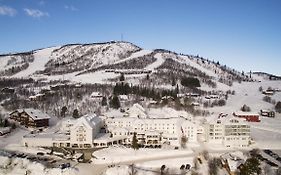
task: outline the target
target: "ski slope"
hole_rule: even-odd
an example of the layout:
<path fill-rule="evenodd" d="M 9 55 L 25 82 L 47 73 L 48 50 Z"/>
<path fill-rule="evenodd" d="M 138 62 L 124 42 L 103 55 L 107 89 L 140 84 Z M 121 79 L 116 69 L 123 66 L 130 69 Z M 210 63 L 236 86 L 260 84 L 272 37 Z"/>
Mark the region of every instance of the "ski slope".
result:
<path fill-rule="evenodd" d="M 45 69 L 45 64 L 49 61 L 52 51 L 60 47 L 50 47 L 52 48 L 48 48 L 36 51 L 34 54 L 34 61 L 31 63 L 29 63 L 29 67 L 27 69 L 23 70 L 12 76 L 12 77 L 19 78 L 24 77 L 28 77 L 35 73 L 37 71 L 41 71 Z"/>
<path fill-rule="evenodd" d="M 152 70 L 154 73 L 156 71 L 156 67 L 157 68 L 163 64 L 165 60 L 160 53 L 156 53 L 158 54 L 154 54 L 156 55 L 154 56 L 157 60 L 151 64 L 144 68 L 147 70 Z"/>
<path fill-rule="evenodd" d="M 217 77 L 217 75 L 212 71 L 205 68 L 197 63 L 186 56 L 178 56 L 183 59 L 179 62 L 184 63 L 191 66 L 192 67 L 193 67 L 205 73 L 210 76 L 215 77 Z M 179 61 L 178 59 L 177 61 Z"/>

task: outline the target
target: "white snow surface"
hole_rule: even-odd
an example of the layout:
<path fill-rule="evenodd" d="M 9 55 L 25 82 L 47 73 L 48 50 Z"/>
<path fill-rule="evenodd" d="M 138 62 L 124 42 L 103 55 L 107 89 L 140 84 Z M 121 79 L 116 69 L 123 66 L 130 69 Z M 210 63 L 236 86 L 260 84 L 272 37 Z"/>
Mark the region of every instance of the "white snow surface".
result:
<path fill-rule="evenodd" d="M 131 148 L 119 147 L 114 146 L 112 147 L 111 147 L 96 151 L 93 154 L 96 158 L 93 159 L 93 163 L 98 164 L 110 163 L 111 165 L 112 163 L 116 164 L 124 162 L 133 161 L 145 160 L 162 159 L 175 157 L 180 156 L 190 155 L 194 152 L 188 149 L 179 150 L 163 149 L 154 149 L 142 148 L 138 150 L 135 150 Z"/>
<path fill-rule="evenodd" d="M 51 58 L 51 60 L 57 63 L 68 62 L 73 62 L 78 58 L 82 56 L 83 56 L 83 59 L 89 59 L 93 60 L 93 65 L 92 63 L 91 68 L 94 68 L 101 65 L 112 64 L 122 59 L 119 58 L 120 55 L 124 54 L 124 52 L 135 51 L 138 49 L 135 45 L 125 42 L 117 42 L 115 43 L 91 44 L 81 45 L 66 45 L 52 53 Z"/>
<path fill-rule="evenodd" d="M 267 102 L 263 101 L 264 94 L 259 91 L 259 87 L 263 87 L 261 88 L 266 89 L 271 86 L 273 89 L 278 88 L 280 89 L 281 85 L 281 81 L 268 81 L 265 80 L 260 82 L 250 82 L 234 83 L 231 89 L 235 91 L 235 95 L 228 95 L 228 99 L 225 106 L 219 107 L 207 108 L 212 113 L 212 117 L 216 117 L 222 112 L 227 114 L 231 116 L 233 112 L 240 111 L 240 108 L 245 104 L 251 108 L 251 113 L 259 113 L 261 109 L 265 109 L 274 110 L 275 105 Z M 276 114 L 275 118 L 271 118 L 265 117 L 260 116 L 261 122 L 247 122 L 251 127 L 251 136 L 254 140 L 255 144 L 251 146 L 251 148 L 255 147 L 263 149 L 280 149 L 281 141 L 281 133 L 280 129 L 281 123 L 281 114 L 277 113 Z M 275 100 L 276 102 L 281 101 L 281 92 L 277 92 L 270 98 Z M 207 146 L 215 147 L 211 145 Z M 220 149 L 219 146 L 216 148 Z"/>
<path fill-rule="evenodd" d="M 189 119 L 193 118 L 192 117 L 192 115 L 188 113 L 187 112 L 182 110 L 183 111 L 178 111 L 172 108 L 166 107 L 162 107 L 164 108 L 150 108 L 147 112 L 151 119 L 152 118 L 174 118 L 181 117 L 179 116 Z"/>
<path fill-rule="evenodd" d="M 162 54 L 158 53 L 157 54 L 156 53 L 154 57 L 157 59 L 157 60 L 151 64 L 144 68 L 147 70 L 149 70 L 156 71 L 154 70 L 163 64 L 165 60 L 162 56 Z"/>
<path fill-rule="evenodd" d="M 189 57 L 185 56 L 179 56 L 180 60 L 178 59 L 177 61 L 184 63 L 193 67 L 205 73 L 210 76 L 215 77 L 217 77 L 217 75 L 212 71 L 203 67 L 196 62 L 196 60 L 191 60 Z"/>
<path fill-rule="evenodd" d="M 256 113 L 257 113 L 262 109 L 269 109 L 273 110 L 274 109 L 274 105 L 269 103 L 262 100 L 265 95 L 264 95 L 259 91 L 259 87 L 263 87 L 263 89 L 267 89 L 269 87 L 276 88 L 281 87 L 281 81 L 264 81 L 260 82 L 242 82 L 241 84 L 237 83 L 234 83 L 232 87 L 230 87 L 231 90 L 235 90 L 235 95 L 228 95 L 228 98 L 229 97 L 227 101 L 226 106 L 210 108 L 209 110 L 218 114 L 218 113 L 222 112 L 227 113 L 231 113 L 237 111 L 239 111 L 241 107 L 245 104 L 251 108 L 251 112 Z M 281 100 L 281 92 L 276 92 L 271 98 L 276 100 L 276 102 Z"/>
<path fill-rule="evenodd" d="M 17 73 L 11 77 L 18 77 L 16 78 L 24 77 L 28 77 L 33 74 L 37 71 L 41 71 L 45 69 L 45 64 L 49 61 L 50 57 L 50 56 L 53 51 L 54 50 L 59 48 L 59 46 L 57 47 L 52 47 L 40 50 L 35 51 L 34 56 L 34 61 L 31 63 L 29 63 L 29 67 L 26 69 Z"/>
<path fill-rule="evenodd" d="M 0 61 L 0 70 L 5 70 L 8 68 L 6 66 L 11 57 L 9 56 L 5 56 L 1 58 Z"/>

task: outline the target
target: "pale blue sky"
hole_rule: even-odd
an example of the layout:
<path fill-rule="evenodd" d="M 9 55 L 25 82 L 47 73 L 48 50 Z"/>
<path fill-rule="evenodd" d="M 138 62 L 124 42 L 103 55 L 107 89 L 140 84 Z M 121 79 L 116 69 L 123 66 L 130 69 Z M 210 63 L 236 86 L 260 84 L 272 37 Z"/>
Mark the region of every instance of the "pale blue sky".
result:
<path fill-rule="evenodd" d="M 73 43 L 88 43 L 115 40 L 120 40 L 122 33 L 125 40 L 136 44 L 145 49 L 163 48 L 182 53 L 199 55 L 232 67 L 241 71 L 264 71 L 281 75 L 281 0 L 275 0 L 162 0 L 98 0 L 0 0 L 0 53 L 4 53 L 24 51 L 45 47 Z"/>

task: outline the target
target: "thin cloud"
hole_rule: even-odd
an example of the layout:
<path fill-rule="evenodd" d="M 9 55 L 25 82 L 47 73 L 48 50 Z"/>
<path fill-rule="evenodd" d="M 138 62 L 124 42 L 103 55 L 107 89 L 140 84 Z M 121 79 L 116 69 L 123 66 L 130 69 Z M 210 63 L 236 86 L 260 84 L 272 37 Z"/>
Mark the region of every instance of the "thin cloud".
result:
<path fill-rule="evenodd" d="M 69 6 L 70 5 L 66 5 L 63 7 L 67 10 L 73 11 L 77 11 L 80 10 L 75 7 L 71 5 Z"/>
<path fill-rule="evenodd" d="M 43 0 L 41 0 L 41 2 L 40 0 L 38 4 L 41 6 L 43 6 L 47 3 Z"/>
<path fill-rule="evenodd" d="M 16 10 L 10 7 L 6 6 L 0 6 L 0 15 L 13 16 L 15 16 L 17 12 Z"/>
<path fill-rule="evenodd" d="M 46 16 L 47 17 L 50 15 L 46 12 L 44 12 L 37 9 L 31 9 L 25 8 L 24 10 L 26 14 L 26 15 L 36 18 L 40 18 Z"/>

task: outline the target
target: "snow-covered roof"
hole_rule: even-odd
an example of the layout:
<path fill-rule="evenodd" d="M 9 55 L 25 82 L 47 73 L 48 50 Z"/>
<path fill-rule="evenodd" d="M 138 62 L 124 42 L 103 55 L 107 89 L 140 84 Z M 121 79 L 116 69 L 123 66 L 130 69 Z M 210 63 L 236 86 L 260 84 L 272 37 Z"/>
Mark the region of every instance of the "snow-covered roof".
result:
<path fill-rule="evenodd" d="M 121 127 L 123 128 L 110 126 L 108 128 L 109 131 L 114 132 L 129 132 L 129 129 L 127 128 Z"/>
<path fill-rule="evenodd" d="M 231 116 L 226 116 L 224 117 L 215 117 L 209 120 L 209 124 L 225 124 L 223 125 L 236 124 L 237 126 L 238 122 L 240 124 L 248 124 L 246 123 L 244 118 L 240 118 Z"/>
<path fill-rule="evenodd" d="M 137 104 L 134 104 L 130 109 L 129 107 L 128 113 L 129 117 L 138 118 L 147 118 L 147 115 L 145 110 L 141 105 L 136 103 Z"/>
<path fill-rule="evenodd" d="M 128 100 L 129 99 L 127 95 L 119 95 L 118 98 L 119 96 L 120 100 Z"/>
<path fill-rule="evenodd" d="M 229 167 L 232 173 L 233 172 L 240 166 L 240 165 L 244 163 L 246 158 L 241 151 L 236 151 L 234 152 L 226 153 L 221 156 L 221 158 L 225 159 L 226 160 L 227 160 Z"/>
<path fill-rule="evenodd" d="M 30 116 L 33 120 L 49 119 L 50 119 L 50 116 L 47 114 L 42 112 L 42 111 L 36 109 L 30 108 L 26 108 L 28 109 L 17 110 L 20 112 L 24 112 Z"/>
<path fill-rule="evenodd" d="M 97 116 L 98 115 L 92 114 L 88 114 L 90 115 L 85 115 L 81 117 L 78 120 L 77 118 L 77 122 L 76 122 L 73 127 L 75 128 L 79 126 L 83 125 L 87 127 L 93 129 L 91 128 L 95 128 L 98 124 L 102 122 L 102 119 Z"/>
<path fill-rule="evenodd" d="M 194 123 L 196 122 L 192 122 L 188 120 L 180 120 L 180 124 L 182 127 L 187 126 L 196 126 L 198 125 Z"/>
<path fill-rule="evenodd" d="M 169 108 L 166 107 L 162 108 L 150 108 L 150 110 L 148 112 L 149 118 L 175 118 L 182 117 L 188 120 L 193 120 L 193 119 L 192 115 L 189 114 L 185 111 L 178 111 L 172 108 Z"/>
<path fill-rule="evenodd" d="M 92 98 L 98 97 L 102 97 L 102 94 L 99 92 L 91 92 L 93 93 L 89 96 Z"/>
<path fill-rule="evenodd" d="M 11 131 L 11 128 L 9 127 L 0 127 L 0 133 L 5 134 L 3 133 L 7 133 Z"/>
<path fill-rule="evenodd" d="M 259 116 L 259 114 L 257 113 L 246 112 L 240 111 L 236 111 L 238 112 L 234 112 L 234 115 L 241 116 Z"/>

